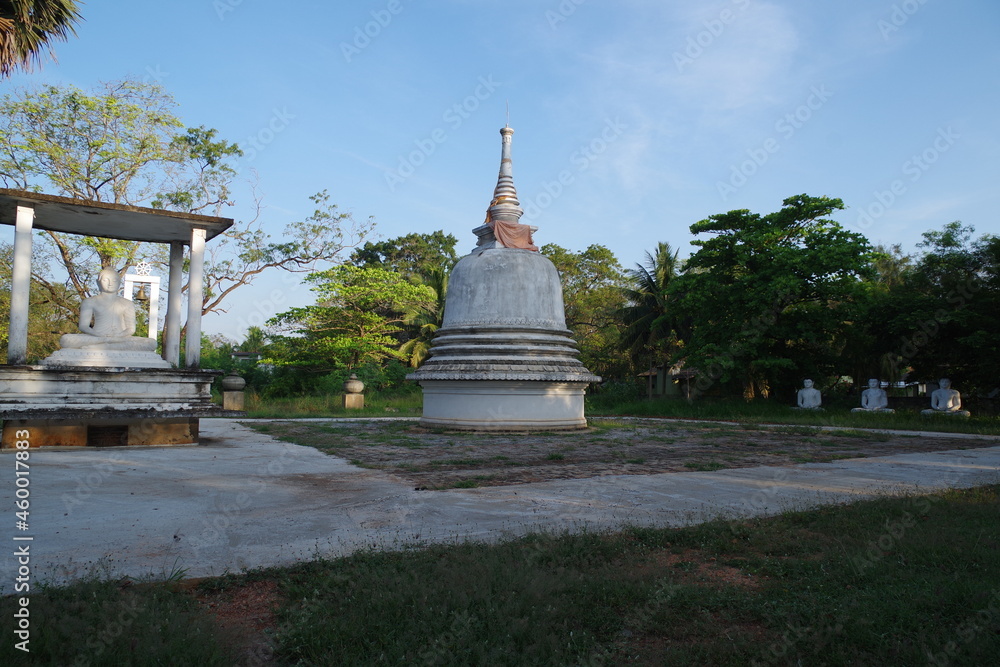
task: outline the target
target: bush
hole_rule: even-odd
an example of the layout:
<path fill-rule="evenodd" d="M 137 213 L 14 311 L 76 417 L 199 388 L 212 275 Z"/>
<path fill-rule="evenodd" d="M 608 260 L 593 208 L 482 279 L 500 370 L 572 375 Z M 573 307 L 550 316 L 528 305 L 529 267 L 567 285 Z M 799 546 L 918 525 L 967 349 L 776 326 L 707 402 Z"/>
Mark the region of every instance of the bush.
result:
<path fill-rule="evenodd" d="M 276 367 L 265 377 L 267 381 L 253 387 L 248 379 L 248 388 L 252 388 L 266 398 L 334 395 L 343 393 L 343 385 L 354 373 L 366 386 L 366 392 L 389 393 L 407 393 L 417 390 L 416 384 L 405 382 L 405 377 L 412 369 L 397 360 L 391 360 L 384 366 L 372 363 L 352 369 L 345 368 L 321 371 L 304 367 Z"/>
<path fill-rule="evenodd" d="M 600 385 L 590 387 L 592 395 L 596 402 L 603 404 L 611 404 L 631 402 L 645 397 L 644 383 L 633 380 L 611 380 Z"/>

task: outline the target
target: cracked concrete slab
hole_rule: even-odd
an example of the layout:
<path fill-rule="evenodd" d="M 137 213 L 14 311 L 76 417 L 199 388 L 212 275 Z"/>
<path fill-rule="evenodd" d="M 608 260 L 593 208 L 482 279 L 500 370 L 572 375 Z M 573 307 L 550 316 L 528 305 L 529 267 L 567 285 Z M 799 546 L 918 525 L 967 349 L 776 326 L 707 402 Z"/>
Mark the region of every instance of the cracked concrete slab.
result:
<path fill-rule="evenodd" d="M 1000 447 L 888 456 L 786 466 L 645 475 L 613 475 L 490 488 L 416 491 L 409 482 L 388 473 L 360 468 L 311 448 L 280 442 L 229 419 L 203 420 L 203 445 L 190 447 L 39 450 L 30 452 L 30 529 L 15 531 L 13 475 L 0 491 L 0 506 L 10 508 L 9 546 L 3 560 L 0 591 L 12 593 L 18 565 L 13 554 L 16 545 L 30 544 L 32 580 L 61 583 L 93 573 L 111 577 L 160 578 L 182 571 L 190 578 L 347 554 L 363 548 L 389 548 L 466 540 L 497 540 L 533 531 L 604 530 L 628 525 L 679 526 L 719 517 L 764 515 L 875 496 L 974 486 L 1000 481 Z M 0 465 L 13 472 L 14 454 L 0 454 Z M 33 540 L 12 542 L 14 535 Z"/>

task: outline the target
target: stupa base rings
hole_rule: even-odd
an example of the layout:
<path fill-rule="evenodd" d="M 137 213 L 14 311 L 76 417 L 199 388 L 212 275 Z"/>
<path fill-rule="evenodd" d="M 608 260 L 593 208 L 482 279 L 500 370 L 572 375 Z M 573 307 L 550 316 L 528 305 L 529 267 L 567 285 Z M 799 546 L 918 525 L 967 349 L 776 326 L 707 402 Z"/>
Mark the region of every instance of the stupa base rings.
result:
<path fill-rule="evenodd" d="M 506 380 L 420 380 L 423 393 L 423 415 L 419 424 L 425 427 L 475 431 L 523 431 L 576 430 L 588 428 L 584 413 L 584 396 L 587 382 L 526 381 Z"/>

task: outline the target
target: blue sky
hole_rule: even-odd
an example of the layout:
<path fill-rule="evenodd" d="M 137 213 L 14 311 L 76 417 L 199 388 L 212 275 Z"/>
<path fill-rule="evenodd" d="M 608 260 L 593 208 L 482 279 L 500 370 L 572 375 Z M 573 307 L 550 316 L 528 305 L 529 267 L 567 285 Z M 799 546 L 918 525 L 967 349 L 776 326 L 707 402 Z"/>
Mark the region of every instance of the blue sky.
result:
<path fill-rule="evenodd" d="M 313 211 L 308 196 L 326 188 L 340 207 L 361 219 L 374 215 L 381 238 L 442 229 L 457 236 L 462 254 L 470 249 L 495 185 L 506 103 L 514 130 L 514 176 L 527 221 L 539 227 L 535 241 L 580 250 L 597 243 L 609 246 L 627 267 L 662 240 L 690 254 L 689 225 L 712 214 L 740 208 L 771 213 L 789 196 L 802 193 L 840 197 L 848 207 L 835 218 L 877 243 L 899 243 L 912 252 L 922 233 L 959 219 L 980 233 L 1000 233 L 997 216 L 1000 144 L 1000 4 L 993 0 L 844 0 L 834 3 L 745 0 L 676 1 L 662 0 L 371 0 L 273 3 L 245 0 L 103 3 L 85 3 L 77 38 L 55 47 L 59 62 L 0 84 L 71 83 L 84 88 L 128 75 L 156 79 L 175 96 L 186 124 L 214 127 L 248 152 L 239 165 L 242 177 L 258 172 L 266 228 L 273 233 Z M 229 314 L 206 318 L 206 331 L 240 339 L 244 328 L 281 309 L 312 302 L 307 289 L 277 274 L 233 295 Z M 229 217 L 251 216 L 249 189 L 241 187 Z"/>

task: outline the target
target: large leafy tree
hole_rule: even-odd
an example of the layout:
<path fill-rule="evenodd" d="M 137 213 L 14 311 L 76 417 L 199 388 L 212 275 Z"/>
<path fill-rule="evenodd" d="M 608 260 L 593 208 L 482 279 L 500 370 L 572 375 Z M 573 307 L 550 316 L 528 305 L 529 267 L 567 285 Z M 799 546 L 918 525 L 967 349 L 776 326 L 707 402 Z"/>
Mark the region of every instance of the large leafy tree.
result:
<path fill-rule="evenodd" d="M 432 272 L 442 270 L 447 274 L 457 261 L 455 249 L 457 241 L 456 237 L 439 230 L 429 234 L 414 233 L 380 242 L 367 242 L 352 253 L 349 261 L 356 266 L 377 267 L 400 273 L 408 278 L 415 277 L 423 278 L 429 276 Z"/>
<path fill-rule="evenodd" d="M 691 226 L 693 235 L 713 234 L 712 238 L 693 241 L 699 249 L 687 262 L 685 273 L 671 286 L 691 324 L 682 354 L 689 366 L 699 370 L 698 388 L 703 391 L 716 382 L 738 384 L 747 398 L 768 394 L 774 386 L 793 386 L 802 375 L 835 375 L 841 368 L 845 338 L 863 303 L 862 279 L 874 277 L 874 253 L 865 236 L 850 232 L 826 217 L 843 208 L 842 200 L 804 195 L 787 198 L 779 211 L 762 216 L 743 209 L 714 215 Z"/>
<path fill-rule="evenodd" d="M 901 278 L 888 287 L 870 318 L 884 331 L 879 350 L 883 364 L 900 376 L 908 372 L 910 379 L 933 380 L 943 376 L 951 379 L 965 391 L 987 393 L 1000 384 L 1000 314 L 996 305 L 1000 302 L 1000 237 L 988 234 L 974 240 L 974 228 L 953 221 L 942 228 L 924 233 L 922 243 L 917 245 L 924 252 L 901 273 Z"/>
<path fill-rule="evenodd" d="M 54 41 L 67 39 L 71 34 L 75 34 L 74 25 L 80 18 L 75 0 L 0 0 L 0 77 L 7 77 L 17 69 L 30 70 L 32 65 L 39 64 L 47 47 Z"/>
<path fill-rule="evenodd" d="M 268 322 L 284 337 L 271 337 L 275 341 L 269 349 L 270 361 L 278 364 L 310 367 L 319 370 L 357 367 L 367 363 L 402 358 L 394 333 L 398 332 L 408 313 L 417 308 L 431 308 L 437 299 L 433 289 L 424 285 L 415 285 L 400 274 L 378 268 L 345 265 L 307 275 L 306 280 L 312 284 L 318 298 L 315 305 L 292 309 L 278 315 Z"/>
<path fill-rule="evenodd" d="M 394 335 L 400 345 L 400 352 L 412 367 L 419 367 L 428 356 L 431 340 L 442 323 L 449 275 L 457 260 L 455 249 L 457 239 L 452 235 L 439 230 L 429 234 L 413 233 L 379 242 L 367 242 L 352 253 L 349 263 L 362 267 L 380 268 L 400 274 L 412 283 L 425 285 L 434 291 L 436 298 L 433 303 L 422 305 L 416 304 L 407 311 L 402 326 Z"/>
<path fill-rule="evenodd" d="M 855 314 L 850 327 L 841 331 L 843 342 L 838 368 L 840 372 L 862 382 L 867 378 L 875 377 L 890 381 L 902 380 L 906 372 L 906 368 L 885 351 L 892 349 L 896 336 L 891 327 L 887 325 L 887 319 L 900 300 L 901 293 L 913 269 L 913 258 L 902 250 L 901 246 L 897 244 L 892 246 L 876 245 L 873 251 L 873 275 L 859 286 L 854 303 Z"/>
<path fill-rule="evenodd" d="M 233 202 L 231 187 L 237 174 L 234 162 L 242 153 L 237 145 L 219 138 L 216 130 L 204 127 L 186 127 L 177 115 L 177 103 L 160 85 L 129 79 L 101 84 L 93 93 L 70 86 L 50 86 L 16 91 L 0 99 L 0 182 L 4 187 L 46 192 L 76 198 L 218 215 Z M 254 218 L 236 223 L 224 236 L 212 242 L 206 262 L 203 313 L 224 310 L 223 301 L 236 289 L 249 284 L 266 269 L 311 272 L 319 261 L 337 261 L 344 250 L 361 242 L 374 226 L 371 220 L 358 224 L 349 213 L 339 212 L 324 191 L 312 197 L 317 210 L 303 221 L 286 224 L 280 240 L 275 241 L 262 229 L 260 199 L 253 201 Z M 65 269 L 65 285 L 53 280 L 41 269 L 33 277 L 48 293 L 50 299 L 68 312 L 74 312 L 80 300 L 92 294 L 95 272 L 107 266 L 120 271 L 142 259 L 164 262 L 164 246 L 46 232 L 36 269 L 48 265 L 47 259 Z"/>
<path fill-rule="evenodd" d="M 608 376 L 620 374 L 624 369 L 624 359 L 617 349 L 618 327 L 614 312 L 625 303 L 620 291 L 626 280 L 621 265 L 610 249 L 602 245 L 595 244 L 579 252 L 573 252 L 555 244 L 547 244 L 539 250 L 554 263 L 559 273 L 563 294 L 567 327 L 572 331 L 581 351 L 581 359 L 587 368 L 599 375 Z"/>

